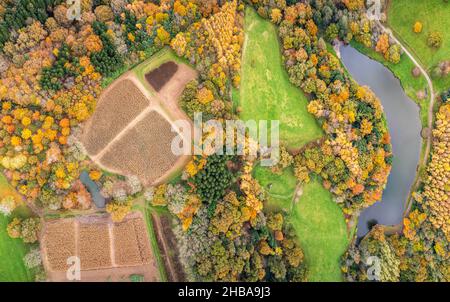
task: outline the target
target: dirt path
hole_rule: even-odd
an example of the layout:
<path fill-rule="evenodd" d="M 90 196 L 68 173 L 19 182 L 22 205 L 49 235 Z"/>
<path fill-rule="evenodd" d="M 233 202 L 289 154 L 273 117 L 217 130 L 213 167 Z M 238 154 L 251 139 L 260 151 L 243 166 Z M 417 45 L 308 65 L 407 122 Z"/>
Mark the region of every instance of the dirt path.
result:
<path fill-rule="evenodd" d="M 428 111 L 428 129 L 433 129 L 433 119 L 434 115 L 433 111 L 435 100 L 435 94 L 432 81 L 426 70 L 421 65 L 414 57 L 411 53 L 394 35 L 391 29 L 385 27 L 380 21 L 376 21 L 378 26 L 384 30 L 402 49 L 424 76 L 428 84 L 429 89 L 430 93 L 430 101 Z M 419 172 L 422 167 L 426 167 L 431 149 L 432 139 L 431 133 L 426 139 L 426 147 L 422 161 L 418 166 L 417 173 Z M 420 178 L 417 174 L 415 182 L 412 187 L 408 198 L 405 204 L 404 216 L 408 215 L 411 208 L 412 202 L 412 193 L 417 189 L 420 184 Z"/>

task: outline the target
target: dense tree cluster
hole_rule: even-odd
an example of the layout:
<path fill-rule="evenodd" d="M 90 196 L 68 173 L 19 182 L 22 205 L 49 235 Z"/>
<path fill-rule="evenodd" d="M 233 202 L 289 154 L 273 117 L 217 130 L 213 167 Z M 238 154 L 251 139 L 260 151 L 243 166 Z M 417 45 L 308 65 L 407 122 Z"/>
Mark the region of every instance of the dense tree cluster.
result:
<path fill-rule="evenodd" d="M 396 253 L 396 251 L 389 242 L 384 233 L 384 227 L 377 225 L 364 238 L 357 247 L 352 245 L 344 257 L 343 270 L 347 281 L 370 281 L 391 282 L 395 282 L 399 281 L 400 275 L 400 257 Z"/>
<path fill-rule="evenodd" d="M 190 280 L 227 281 L 306 281 L 306 268 L 303 262 L 303 253 L 297 242 L 293 231 L 281 213 L 263 213 L 262 208 L 264 197 L 257 182 L 250 176 L 254 161 L 246 161 L 239 170 L 231 168 L 241 166 L 237 158 L 231 159 L 226 168 L 216 160 L 211 160 L 214 155 L 208 157 L 204 163 L 199 160 L 186 167 L 188 174 L 196 171 L 195 175 L 206 175 L 214 180 L 216 176 L 203 173 L 208 169 L 220 170 L 224 169 L 235 176 L 228 180 L 224 193 L 221 193 L 212 209 L 210 199 L 193 198 L 202 202 L 192 203 L 193 196 L 202 194 L 203 188 L 187 177 L 186 189 L 179 187 L 175 190 L 169 188 L 166 195 L 170 211 L 180 217 L 178 213 L 183 213 L 195 203 L 194 215 L 188 220 L 189 226 L 184 223 L 175 231 L 178 238 L 181 259 Z M 243 171 L 241 177 L 236 177 L 239 171 Z M 188 193 L 187 188 L 191 188 L 192 193 Z"/>
<path fill-rule="evenodd" d="M 38 240 L 39 232 L 41 228 L 41 223 L 39 218 L 34 217 L 30 217 L 25 219 L 15 218 L 8 224 L 7 229 L 8 234 L 12 238 L 20 238 L 26 243 L 33 243 Z"/>
<path fill-rule="evenodd" d="M 427 168 L 427 174 L 424 185 L 423 192 L 417 193 L 415 197 L 417 201 L 421 203 L 426 211 L 429 220 L 436 229 L 441 229 L 446 236 L 450 240 L 450 176 L 450 105 L 446 104 L 440 108 L 436 115 L 435 129 L 433 131 L 433 151 L 431 160 Z"/>
<path fill-rule="evenodd" d="M 209 79 L 218 87 L 219 91 L 223 94 L 229 81 L 237 87 L 240 81 L 239 73 L 240 69 L 241 49 L 244 37 L 243 30 L 243 14 L 238 11 L 238 0 L 234 0 L 227 2 L 221 7 L 220 11 L 209 18 L 204 18 L 194 24 L 184 33 L 178 33 L 171 43 L 172 47 L 179 56 L 186 57 L 192 64 L 196 64 L 201 74 L 203 79 Z"/>

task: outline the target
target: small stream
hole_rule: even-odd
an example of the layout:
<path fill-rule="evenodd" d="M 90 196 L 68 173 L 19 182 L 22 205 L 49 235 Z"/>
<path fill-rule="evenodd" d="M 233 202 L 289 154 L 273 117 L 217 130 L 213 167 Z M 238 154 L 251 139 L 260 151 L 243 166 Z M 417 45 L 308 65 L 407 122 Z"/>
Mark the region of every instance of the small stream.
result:
<path fill-rule="evenodd" d="M 368 85 L 378 97 L 383 105 L 387 120 L 393 149 L 394 159 L 391 173 L 381 201 L 368 208 L 361 213 L 358 223 L 358 237 L 364 236 L 368 231 L 368 222 L 375 219 L 378 224 L 393 225 L 401 222 L 404 210 L 404 205 L 416 175 L 416 169 L 419 161 L 421 148 L 421 131 L 422 127 L 420 119 L 419 107 L 406 95 L 398 79 L 382 64 L 360 53 L 350 46 L 342 46 L 340 50 L 342 62 L 355 80 L 361 85 Z"/>

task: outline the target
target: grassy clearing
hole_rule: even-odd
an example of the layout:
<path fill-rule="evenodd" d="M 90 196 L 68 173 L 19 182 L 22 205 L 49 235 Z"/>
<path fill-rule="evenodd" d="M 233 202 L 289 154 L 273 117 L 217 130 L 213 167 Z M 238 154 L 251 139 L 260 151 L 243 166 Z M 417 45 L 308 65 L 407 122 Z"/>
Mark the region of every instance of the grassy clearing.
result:
<path fill-rule="evenodd" d="M 331 193 L 326 190 L 316 179 L 303 186 L 303 193 L 298 202 L 295 206 L 292 213 L 291 221 L 298 236 L 302 247 L 304 251 L 309 271 L 309 281 L 342 281 L 342 275 L 339 262 L 341 257 L 346 250 L 349 243 L 349 239 L 347 235 L 347 228 L 344 216 L 340 208 L 332 199 Z"/>
<path fill-rule="evenodd" d="M 445 3 L 441 0 L 397 0 L 391 1 L 388 10 L 388 24 L 408 47 L 425 66 L 429 70 L 443 60 L 450 60 L 450 25 L 450 3 Z M 428 34 L 433 31 L 439 31 L 443 37 L 443 41 L 442 46 L 438 49 L 430 48 L 427 44 L 427 40 Z M 444 79 L 432 79 L 437 92 L 450 87 L 450 77 L 448 76 Z M 423 31 L 418 34 L 413 32 L 412 27 L 416 21 L 420 21 L 423 25 Z"/>
<path fill-rule="evenodd" d="M 234 102 L 239 104 L 242 110 L 240 116 L 244 120 L 280 120 L 280 139 L 290 148 L 297 148 L 302 146 L 306 143 L 322 136 L 322 132 L 312 115 L 307 112 L 307 99 L 298 88 L 290 83 L 282 62 L 276 29 L 274 25 L 258 16 L 254 10 L 248 7 L 245 12 L 245 40 L 243 52 L 243 61 L 241 73 L 242 78 L 240 92 L 233 92 Z"/>
<path fill-rule="evenodd" d="M 24 244 L 21 239 L 13 239 L 9 237 L 6 231 L 7 226 L 12 218 L 0 214 L 0 282 L 5 281 L 15 282 L 24 281 L 33 281 L 34 277 L 32 272 L 26 268 L 23 262 L 23 258 L 29 250 L 30 246 Z M 4 176 L 0 173 L 0 198 L 9 195 L 13 195 L 20 200 L 20 196 L 13 189 L 8 183 Z M 12 216 L 17 217 L 29 217 L 31 214 L 29 210 L 25 205 L 21 205 L 13 212 Z"/>
<path fill-rule="evenodd" d="M 321 137 L 323 133 L 313 117 L 307 111 L 307 100 L 300 90 L 290 83 L 282 62 L 278 40 L 275 26 L 259 17 L 254 10 L 246 8 L 245 27 L 246 39 L 243 52 L 242 78 L 240 91 L 234 90 L 232 94 L 235 105 L 241 107 L 241 118 L 245 120 L 280 120 L 280 138 L 289 148 L 298 148 L 308 142 Z M 340 257 L 346 250 L 348 243 L 345 220 L 341 210 L 331 199 L 331 195 L 317 180 L 305 186 L 303 195 L 297 205 L 292 203 L 296 186 L 296 179 L 292 169 L 287 169 L 280 175 L 274 174 L 267 168 L 257 166 L 254 171 L 254 176 L 265 189 L 268 195 L 267 210 L 278 209 L 286 210 L 297 233 L 306 258 L 309 269 L 309 280 L 314 281 L 338 281 L 342 280 L 339 262 Z"/>
<path fill-rule="evenodd" d="M 266 192 L 268 196 L 268 203 L 265 207 L 270 210 L 273 209 L 291 211 L 292 207 L 292 202 L 297 181 L 292 168 L 286 169 L 283 172 L 283 174 L 279 175 L 272 173 L 270 169 L 264 167 L 258 166 L 254 168 L 254 176 L 258 181 L 260 185 L 264 187 Z"/>
<path fill-rule="evenodd" d="M 309 281 L 341 281 L 342 277 L 339 262 L 340 258 L 347 248 L 350 236 L 347 235 L 347 228 L 344 216 L 340 208 L 332 199 L 331 194 L 322 186 L 318 180 L 314 180 L 310 183 L 303 186 L 303 193 L 298 202 L 294 204 L 292 202 L 296 186 L 296 179 L 293 173 L 292 169 L 285 170 L 282 175 L 273 174 L 269 169 L 257 166 L 254 171 L 254 176 L 265 189 L 268 195 L 268 202 L 266 209 L 286 210 L 289 214 L 289 220 L 292 224 L 296 232 L 305 255 L 309 271 Z"/>

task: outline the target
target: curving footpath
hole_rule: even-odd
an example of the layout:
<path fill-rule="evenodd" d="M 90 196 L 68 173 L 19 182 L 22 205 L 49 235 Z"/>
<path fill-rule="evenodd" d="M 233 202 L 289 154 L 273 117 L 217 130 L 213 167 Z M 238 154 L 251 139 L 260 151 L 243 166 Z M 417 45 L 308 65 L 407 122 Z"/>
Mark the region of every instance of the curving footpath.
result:
<path fill-rule="evenodd" d="M 430 92 L 430 101 L 428 111 L 428 129 L 433 129 L 433 112 L 435 97 L 435 95 L 432 81 L 426 70 L 423 68 L 410 52 L 394 35 L 391 29 L 385 27 L 381 22 L 377 20 L 376 22 L 378 26 L 384 30 L 402 49 L 412 61 L 419 69 L 424 76 L 428 84 Z M 427 138 L 425 151 L 422 162 L 419 165 L 418 170 L 419 172 L 420 167 L 425 167 L 427 164 L 431 148 L 432 139 L 432 135 L 430 133 Z M 417 188 L 420 183 L 420 178 L 417 174 L 416 181 L 412 187 L 407 202 L 406 200 L 404 215 L 405 217 L 409 212 L 411 207 L 412 201 L 412 194 Z"/>

